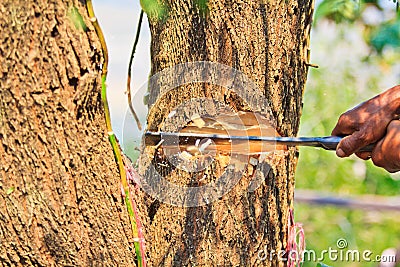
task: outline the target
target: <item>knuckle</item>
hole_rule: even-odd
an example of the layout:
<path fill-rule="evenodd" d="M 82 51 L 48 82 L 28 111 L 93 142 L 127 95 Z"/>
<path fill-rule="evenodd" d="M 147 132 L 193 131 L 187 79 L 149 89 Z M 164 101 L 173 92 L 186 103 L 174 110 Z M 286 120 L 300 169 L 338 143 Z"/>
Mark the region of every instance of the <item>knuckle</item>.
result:
<path fill-rule="evenodd" d="M 349 121 L 349 115 L 348 117 L 347 113 L 343 113 L 345 114 L 341 114 L 338 120 L 338 125 L 347 125 Z"/>
<path fill-rule="evenodd" d="M 333 131 L 336 135 L 347 135 L 352 133 L 357 130 L 359 126 L 358 123 L 359 122 L 354 121 L 353 116 L 352 116 L 346 112 L 339 116 L 338 121 Z"/>
<path fill-rule="evenodd" d="M 365 145 L 369 144 L 372 140 L 373 138 L 371 134 L 369 132 L 365 131 L 360 131 L 357 137 L 358 137 L 358 140 L 360 144 Z"/>
<path fill-rule="evenodd" d="M 398 120 L 392 120 L 387 127 L 387 131 L 389 132 L 390 131 L 394 131 L 392 132 L 396 131 L 397 132 L 400 127 L 400 121 Z"/>
<path fill-rule="evenodd" d="M 351 143 L 349 139 L 350 138 L 344 138 L 341 143 L 341 146 L 340 147 L 345 151 L 349 150 L 351 147 Z"/>
<path fill-rule="evenodd" d="M 375 165 L 379 167 L 383 167 L 383 169 L 386 165 L 386 162 L 383 155 L 380 151 L 374 151 L 372 154 L 372 161 L 374 164 Z"/>
<path fill-rule="evenodd" d="M 340 144 L 340 148 L 344 151 L 346 155 L 349 155 L 354 152 L 354 143 L 351 138 L 347 138 L 349 137 L 342 139 L 341 143 Z"/>
<path fill-rule="evenodd" d="M 397 86 L 392 87 L 391 90 L 400 90 L 400 85 L 395 85 Z"/>
<path fill-rule="evenodd" d="M 374 157 L 373 155 L 372 160 L 374 164 L 375 165 L 379 167 L 385 167 L 384 161 L 383 161 L 381 157 L 376 157 L 376 156 Z"/>

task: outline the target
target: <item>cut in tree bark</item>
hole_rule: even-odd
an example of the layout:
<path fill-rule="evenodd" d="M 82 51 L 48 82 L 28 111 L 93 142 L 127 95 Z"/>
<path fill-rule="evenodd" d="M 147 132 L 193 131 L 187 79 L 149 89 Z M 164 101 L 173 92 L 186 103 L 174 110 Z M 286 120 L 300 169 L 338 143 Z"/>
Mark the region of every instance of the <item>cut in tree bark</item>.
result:
<path fill-rule="evenodd" d="M 100 92 L 100 76 L 102 59 L 101 48 L 95 31 L 88 18 L 84 1 L 40 0 L 36 1 L 14 0 L 3 0 L 0 4 L 0 30 L 2 38 L 0 45 L 0 235 L 0 266 L 135 266 L 134 249 L 128 215 L 121 196 L 120 183 L 117 166 L 107 136 Z"/>
<path fill-rule="evenodd" d="M 204 1 L 172 0 L 163 2 L 167 12 L 161 19 L 150 15 L 149 21 L 152 37 L 151 47 L 152 75 L 181 63 L 200 61 L 218 62 L 239 70 L 256 84 L 256 92 L 247 91 L 244 98 L 224 88 L 207 84 L 189 84 L 178 87 L 165 94 L 156 87 L 150 87 L 150 112 L 148 118 L 148 131 L 177 130 L 177 126 L 195 115 L 202 105 L 183 108 L 173 116 L 177 118 L 172 122 L 167 119 L 171 111 L 195 98 L 211 98 L 217 102 L 227 104 L 234 112 L 252 111 L 267 117 L 271 113 L 275 119 L 277 132 L 283 136 L 292 136 L 297 134 L 308 65 L 309 39 L 313 7 L 312 0 L 293 1 L 237 1 L 207 0 L 207 11 L 199 3 Z M 285 151 L 278 151 L 271 157 L 257 158 L 263 184 L 253 192 L 248 188 L 254 170 L 247 164 L 243 177 L 231 191 L 213 203 L 199 207 L 178 207 L 163 203 L 155 198 L 147 198 L 147 211 L 149 215 L 145 223 L 148 259 L 152 266 L 284 266 L 285 262 L 275 256 L 260 260 L 258 253 L 266 247 L 271 251 L 285 250 L 287 245 L 288 215 L 293 206 L 294 174 L 297 158 L 297 150 L 292 148 Z M 149 177 L 154 177 L 156 171 L 172 182 L 184 186 L 198 186 L 205 182 L 216 180 L 226 165 L 221 157 L 201 172 L 188 173 L 165 162 L 165 156 L 159 156 L 163 151 L 159 149 L 156 154 L 146 149 L 141 159 L 141 172 Z M 208 105 L 202 107 L 211 117 L 219 113 L 217 105 Z M 149 168 L 151 164 L 162 166 L 155 170 Z M 242 174 L 232 171 L 232 179 Z M 269 108 L 260 100 L 265 98 Z M 236 165 L 245 164 L 249 162 L 237 162 Z"/>

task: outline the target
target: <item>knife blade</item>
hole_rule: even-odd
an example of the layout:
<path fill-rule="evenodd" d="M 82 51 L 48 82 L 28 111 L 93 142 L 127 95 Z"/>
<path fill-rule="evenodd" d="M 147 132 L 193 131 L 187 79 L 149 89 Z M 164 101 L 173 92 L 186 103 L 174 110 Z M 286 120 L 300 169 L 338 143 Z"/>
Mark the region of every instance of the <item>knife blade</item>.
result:
<path fill-rule="evenodd" d="M 182 142 L 186 144 L 198 139 L 202 139 L 221 140 L 227 142 L 259 142 L 272 145 L 301 146 L 318 147 L 327 150 L 336 150 L 337 146 L 343 137 L 337 136 L 311 137 L 278 137 L 256 136 L 234 136 L 222 134 L 209 134 L 186 132 L 155 132 L 147 131 L 145 134 L 145 145 L 156 145 L 163 139 L 174 140 L 175 144 L 179 144 Z M 362 148 L 357 152 L 371 152 L 375 144 L 371 144 Z"/>

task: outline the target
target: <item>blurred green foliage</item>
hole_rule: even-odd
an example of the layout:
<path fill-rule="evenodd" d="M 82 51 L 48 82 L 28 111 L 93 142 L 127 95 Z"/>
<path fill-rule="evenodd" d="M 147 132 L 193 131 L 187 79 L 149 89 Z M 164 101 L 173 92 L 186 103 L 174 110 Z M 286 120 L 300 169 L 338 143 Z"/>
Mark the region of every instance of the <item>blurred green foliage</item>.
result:
<path fill-rule="evenodd" d="M 164 20 L 167 17 L 168 13 L 168 7 L 164 2 L 163 0 L 140 0 L 141 6 L 144 11 L 150 19 Z M 201 16 L 205 17 L 208 13 L 208 0 L 193 0 L 194 5 L 198 10 Z"/>
<path fill-rule="evenodd" d="M 337 23 L 345 21 L 354 21 L 359 15 L 360 10 L 359 7 L 359 2 L 354 0 L 323 0 L 317 7 L 315 11 L 315 15 L 314 19 L 316 22 L 323 18 L 325 19 L 329 19 L 333 20 Z"/>
<path fill-rule="evenodd" d="M 378 53 L 382 53 L 383 49 L 388 46 L 395 48 L 400 48 L 400 21 L 399 14 L 396 18 L 389 21 L 380 25 L 371 33 L 370 38 L 370 44 L 375 48 Z"/>
<path fill-rule="evenodd" d="M 314 25 L 317 26 L 320 20 L 330 20 L 336 23 L 357 23 L 363 25 L 364 36 L 366 43 L 370 45 L 372 49 L 378 53 L 382 53 L 383 49 L 387 46 L 398 49 L 400 49 L 400 13 L 398 9 L 399 5 L 398 1 L 380 0 L 323 0 L 316 7 L 314 18 Z M 387 17 L 388 9 L 395 11 L 398 15 L 394 17 L 388 16 Z M 381 18 L 374 17 L 379 14 L 376 14 L 380 13 Z M 371 22 L 371 16 L 374 16 Z"/>
<path fill-rule="evenodd" d="M 399 17 L 396 13 L 396 5 L 382 7 L 382 2 L 361 3 L 354 6 L 354 1 L 324 0 L 317 8 L 316 18 L 312 38 L 312 62 L 319 65 L 320 69 L 311 69 L 304 97 L 304 106 L 299 136 L 322 136 L 330 134 L 340 114 L 367 99 L 394 85 L 399 82 L 400 58 L 400 26 Z M 318 256 L 324 249 L 338 249 L 336 242 L 342 237 L 349 243 L 347 249 L 370 250 L 373 258 L 389 248 L 400 248 L 400 213 L 368 210 L 352 210 L 331 206 L 315 206 L 296 203 L 295 208 L 296 221 L 303 223 L 308 250 L 315 250 Z M 344 159 L 337 158 L 334 152 L 309 148 L 300 148 L 300 155 L 296 175 L 296 189 L 309 189 L 345 197 L 356 197 L 360 195 L 372 194 L 390 196 L 398 196 L 400 192 L 400 174 L 393 175 L 380 168 L 376 167 L 369 161 L 363 161 L 355 157 Z M 332 261 L 327 257 L 303 263 L 305 267 L 318 266 L 318 262 L 337 267 L 346 266 L 379 266 L 377 262 Z M 372 9 L 376 20 L 371 23 L 369 15 Z"/>
<path fill-rule="evenodd" d="M 166 17 L 168 13 L 168 9 L 164 2 L 160 0 L 140 0 L 140 3 L 143 10 L 147 15 L 149 19 L 164 20 Z"/>

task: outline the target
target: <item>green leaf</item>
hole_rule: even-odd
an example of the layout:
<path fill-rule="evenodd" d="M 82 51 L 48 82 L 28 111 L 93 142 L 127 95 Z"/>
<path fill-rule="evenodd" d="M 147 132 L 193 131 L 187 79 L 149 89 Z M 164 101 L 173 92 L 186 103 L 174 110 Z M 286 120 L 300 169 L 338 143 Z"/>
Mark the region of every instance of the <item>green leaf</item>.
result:
<path fill-rule="evenodd" d="M 6 192 L 7 195 L 10 195 L 15 189 L 15 187 L 10 187 Z"/>
<path fill-rule="evenodd" d="M 352 0 L 323 0 L 318 6 L 315 12 L 314 22 L 316 22 L 320 19 L 325 18 L 333 20 L 338 23 L 345 21 L 350 22 L 354 21 L 360 13 L 360 5 L 358 1 Z"/>
<path fill-rule="evenodd" d="M 400 46 L 400 19 L 395 19 L 397 20 L 382 25 L 377 28 L 371 36 L 370 38 L 370 42 L 372 46 L 378 53 L 382 53 L 383 49 L 387 46 L 396 48 Z"/>
<path fill-rule="evenodd" d="M 147 15 L 150 19 L 154 19 L 161 20 L 165 19 L 168 10 L 166 6 L 160 1 L 156 0 L 140 0 L 141 6 L 143 10 Z"/>
<path fill-rule="evenodd" d="M 68 14 L 67 14 L 69 18 L 73 23 L 78 30 L 80 30 L 87 31 L 87 27 L 85 23 L 81 14 L 80 14 L 78 9 L 74 6 L 68 10 Z"/>
<path fill-rule="evenodd" d="M 316 267 L 333 267 L 331 266 L 327 265 L 323 263 L 318 263 Z"/>

